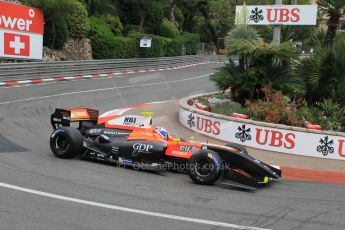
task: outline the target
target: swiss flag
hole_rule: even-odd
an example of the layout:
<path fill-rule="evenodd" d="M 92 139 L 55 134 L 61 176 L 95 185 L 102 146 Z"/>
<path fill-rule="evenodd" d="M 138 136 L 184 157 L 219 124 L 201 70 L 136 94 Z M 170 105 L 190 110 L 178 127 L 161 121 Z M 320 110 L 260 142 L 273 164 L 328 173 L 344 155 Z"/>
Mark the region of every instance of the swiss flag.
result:
<path fill-rule="evenodd" d="M 30 36 L 18 34 L 4 32 L 4 54 L 7 55 L 23 56 L 27 57 L 30 56 Z"/>

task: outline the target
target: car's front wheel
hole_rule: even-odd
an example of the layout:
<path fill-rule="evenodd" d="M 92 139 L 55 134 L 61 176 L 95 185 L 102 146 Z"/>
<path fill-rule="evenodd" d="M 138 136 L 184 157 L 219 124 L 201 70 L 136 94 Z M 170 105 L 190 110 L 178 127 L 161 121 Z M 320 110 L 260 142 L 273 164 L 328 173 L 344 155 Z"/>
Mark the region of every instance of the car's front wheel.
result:
<path fill-rule="evenodd" d="M 201 150 L 193 154 L 189 160 L 189 175 L 192 180 L 196 183 L 198 184 L 209 185 L 214 184 L 219 178 L 221 174 L 222 160 L 218 153 L 215 152 L 211 150 Z"/>
<path fill-rule="evenodd" d="M 83 141 L 83 137 L 79 130 L 75 128 L 71 127 L 61 127 L 57 129 L 51 134 L 50 141 L 50 146 L 53 153 L 59 158 L 63 158 L 65 159 L 72 158 L 81 153 Z"/>

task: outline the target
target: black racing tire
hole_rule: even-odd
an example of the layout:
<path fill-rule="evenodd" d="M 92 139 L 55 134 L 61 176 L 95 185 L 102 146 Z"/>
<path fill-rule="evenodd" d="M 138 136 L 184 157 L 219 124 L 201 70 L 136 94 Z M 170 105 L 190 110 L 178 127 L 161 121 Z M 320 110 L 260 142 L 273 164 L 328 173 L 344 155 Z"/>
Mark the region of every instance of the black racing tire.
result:
<path fill-rule="evenodd" d="M 230 143 L 225 144 L 225 146 L 233 148 L 235 148 L 241 151 L 247 155 L 248 155 L 248 153 L 246 149 L 243 145 L 230 142 Z"/>
<path fill-rule="evenodd" d="M 68 159 L 72 158 L 81 153 L 83 145 L 83 137 L 79 130 L 75 128 L 71 127 L 61 127 L 57 129 L 51 134 L 50 141 L 50 147 L 55 156 L 59 158 Z"/>
<path fill-rule="evenodd" d="M 222 160 L 218 153 L 215 152 L 211 150 L 201 150 L 193 154 L 189 160 L 189 169 L 188 173 L 191 179 L 197 184 L 207 185 L 211 185 L 215 183 L 219 178 L 221 174 L 222 170 L 221 168 L 222 166 Z"/>

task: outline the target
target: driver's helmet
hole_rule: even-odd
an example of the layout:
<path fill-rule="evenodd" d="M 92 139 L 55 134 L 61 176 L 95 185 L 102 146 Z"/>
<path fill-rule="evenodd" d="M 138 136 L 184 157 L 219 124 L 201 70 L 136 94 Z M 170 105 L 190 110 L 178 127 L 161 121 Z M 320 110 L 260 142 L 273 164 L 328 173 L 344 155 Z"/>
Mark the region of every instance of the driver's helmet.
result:
<path fill-rule="evenodd" d="M 167 139 L 168 139 L 168 133 L 166 129 L 162 127 L 156 127 L 155 132 L 156 130 L 156 133 L 160 134 L 162 138 Z"/>

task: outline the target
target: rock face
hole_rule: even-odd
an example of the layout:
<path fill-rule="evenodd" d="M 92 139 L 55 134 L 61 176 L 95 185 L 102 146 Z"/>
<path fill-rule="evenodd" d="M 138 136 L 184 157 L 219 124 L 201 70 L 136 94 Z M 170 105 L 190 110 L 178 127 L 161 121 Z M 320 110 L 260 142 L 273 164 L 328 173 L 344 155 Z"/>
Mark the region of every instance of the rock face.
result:
<path fill-rule="evenodd" d="M 88 60 L 92 59 L 92 49 L 91 42 L 89 39 L 85 38 L 81 39 L 69 39 L 65 44 L 63 50 L 63 52 L 66 56 L 68 60 Z"/>
<path fill-rule="evenodd" d="M 46 47 L 44 47 L 43 50 L 43 61 L 57 61 L 66 60 L 65 56 L 64 58 L 62 52 L 63 51 L 57 50 L 53 50 Z"/>
<path fill-rule="evenodd" d="M 85 38 L 83 39 L 69 39 L 65 44 L 62 50 L 52 50 L 46 47 L 44 47 L 43 52 L 43 61 L 57 61 L 78 60 L 88 60 L 92 59 L 92 51 L 91 42 L 89 39 Z"/>

